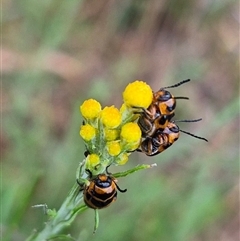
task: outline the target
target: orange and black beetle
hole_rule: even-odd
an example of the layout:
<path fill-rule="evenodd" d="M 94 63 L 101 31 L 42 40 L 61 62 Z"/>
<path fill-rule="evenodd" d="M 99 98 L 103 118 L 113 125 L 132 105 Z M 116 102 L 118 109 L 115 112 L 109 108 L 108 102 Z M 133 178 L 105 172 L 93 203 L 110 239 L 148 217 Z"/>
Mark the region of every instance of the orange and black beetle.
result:
<path fill-rule="evenodd" d="M 153 99 L 152 104 L 156 104 L 161 114 L 161 115 L 165 115 L 173 117 L 174 111 L 176 107 L 176 99 L 190 99 L 187 97 L 175 97 L 168 91 L 165 89 L 173 88 L 177 87 L 185 83 L 190 81 L 190 79 L 187 79 L 171 86 L 164 87 L 162 88 L 158 91 L 153 94 Z"/>
<path fill-rule="evenodd" d="M 159 131 L 159 130 L 151 137 L 147 137 L 142 141 L 140 145 L 140 149 L 137 149 L 137 151 L 143 152 L 147 155 L 149 156 L 153 156 L 158 154 L 162 152 L 172 145 L 174 142 L 178 140 L 180 133 L 179 135 L 179 130 L 178 126 L 174 123 L 173 122 L 169 122 L 167 126 L 163 131 Z"/>
<path fill-rule="evenodd" d="M 163 131 L 159 130 L 152 136 L 151 137 L 147 137 L 141 142 L 140 147 L 137 151 L 142 152 L 149 156 L 154 156 L 162 152 L 172 145 L 175 141 L 177 141 L 180 135 L 180 132 L 182 132 L 189 135 L 201 140 L 208 141 L 208 140 L 202 137 L 197 136 L 191 133 L 182 130 L 174 123 L 177 122 L 196 122 L 201 120 L 202 119 L 197 119 L 195 120 L 188 120 L 170 121 L 167 126 Z"/>
<path fill-rule="evenodd" d="M 95 177 L 92 177 L 92 173 L 88 170 L 87 171 L 89 174 L 89 185 L 85 185 L 84 188 L 83 195 L 84 193 L 84 201 L 87 206 L 93 209 L 100 209 L 104 208 L 108 206 L 117 199 L 117 190 L 121 192 L 126 192 L 127 190 L 126 189 L 122 190 L 120 189 L 116 183 L 116 179 L 113 177 L 107 172 L 107 174 L 99 174 Z M 81 186 L 81 184 L 80 184 L 77 179 L 78 184 Z"/>
<path fill-rule="evenodd" d="M 170 120 L 174 115 L 174 113 L 170 115 L 162 115 L 159 111 L 158 106 L 154 104 L 152 104 L 147 108 L 149 109 L 143 109 L 140 116 L 138 120 L 138 124 L 142 132 L 142 137 L 149 137 L 153 136 L 156 131 L 159 130 L 163 130 L 167 125 Z"/>

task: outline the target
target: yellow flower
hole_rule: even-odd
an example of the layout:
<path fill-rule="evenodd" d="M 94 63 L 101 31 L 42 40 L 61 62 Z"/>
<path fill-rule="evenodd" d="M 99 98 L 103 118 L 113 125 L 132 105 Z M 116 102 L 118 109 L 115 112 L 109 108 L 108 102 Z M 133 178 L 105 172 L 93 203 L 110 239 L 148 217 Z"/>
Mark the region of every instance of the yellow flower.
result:
<path fill-rule="evenodd" d="M 119 131 L 115 129 L 109 129 L 105 128 L 104 130 L 104 134 L 105 138 L 107 141 L 111 141 L 116 140 L 119 136 Z"/>
<path fill-rule="evenodd" d="M 117 163 L 118 165 L 122 165 L 127 164 L 125 163 L 129 160 L 128 159 L 129 154 L 127 153 L 122 153 L 118 158 Z"/>
<path fill-rule="evenodd" d="M 130 122 L 122 126 L 121 132 L 120 135 L 122 139 L 126 142 L 131 143 L 135 143 L 140 141 L 142 133 L 141 132 L 140 127 L 136 124 L 138 123 Z"/>
<path fill-rule="evenodd" d="M 128 84 L 123 93 L 123 99 L 126 105 L 135 107 L 139 107 L 148 108 L 152 101 L 153 97 L 153 93 L 151 88 L 149 85 L 142 81 L 136 80 L 135 82 Z"/>
<path fill-rule="evenodd" d="M 109 107 L 105 107 L 101 112 L 101 118 L 103 125 L 107 127 L 108 128 L 115 128 L 119 126 L 121 122 L 121 115 L 118 109 L 113 106 Z"/>
<path fill-rule="evenodd" d="M 95 128 L 88 124 L 84 125 L 83 124 L 80 128 L 80 135 L 85 141 L 89 141 L 93 139 L 96 135 L 96 131 Z"/>
<path fill-rule="evenodd" d="M 100 157 L 96 154 L 91 154 L 87 156 L 86 163 L 86 169 L 90 169 L 90 170 L 97 166 L 99 163 L 100 165 Z"/>
<path fill-rule="evenodd" d="M 93 119 L 97 117 L 98 117 L 99 113 L 101 110 L 101 106 L 99 102 L 93 99 L 89 99 L 85 101 L 84 101 L 82 105 L 80 107 L 80 111 L 83 117 L 87 119 Z"/>
<path fill-rule="evenodd" d="M 108 153 L 112 156 L 117 156 L 121 151 L 121 147 L 119 143 L 119 141 L 111 141 L 113 142 L 108 142 L 107 145 L 108 149 Z"/>

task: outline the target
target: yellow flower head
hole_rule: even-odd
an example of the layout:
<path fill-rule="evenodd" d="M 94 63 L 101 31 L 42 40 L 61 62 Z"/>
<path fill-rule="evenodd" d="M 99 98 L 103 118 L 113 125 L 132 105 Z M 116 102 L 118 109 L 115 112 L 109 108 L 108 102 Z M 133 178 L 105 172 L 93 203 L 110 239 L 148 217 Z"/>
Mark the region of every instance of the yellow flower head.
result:
<path fill-rule="evenodd" d="M 111 107 L 106 107 L 102 110 L 100 114 L 101 116 L 101 120 L 104 126 L 111 129 L 111 128 L 115 128 L 119 126 L 121 122 L 121 115 L 118 109 L 113 106 L 109 106 Z"/>
<path fill-rule="evenodd" d="M 80 128 L 80 135 L 85 141 L 89 141 L 93 139 L 96 135 L 96 131 L 95 128 L 88 124 L 84 125 L 83 124 Z"/>
<path fill-rule="evenodd" d="M 122 126 L 122 127 L 120 135 L 123 140 L 128 143 L 139 143 L 142 134 L 140 128 L 137 124 L 138 123 L 130 122 L 126 124 Z"/>
<path fill-rule="evenodd" d="M 106 140 L 108 141 L 112 141 L 116 140 L 119 136 L 119 131 L 115 129 L 109 129 L 105 128 L 104 131 L 104 135 Z"/>
<path fill-rule="evenodd" d="M 148 108 L 152 101 L 153 97 L 153 93 L 151 88 L 149 85 L 142 81 L 136 80 L 135 82 L 128 84 L 123 93 L 123 99 L 126 105 L 128 106 L 139 107 Z"/>
<path fill-rule="evenodd" d="M 100 165 L 100 159 L 98 155 L 96 154 L 90 154 L 87 156 L 86 163 L 86 169 L 90 169 L 90 170 L 97 166 L 99 163 Z"/>
<path fill-rule="evenodd" d="M 118 165 L 123 165 L 127 163 L 129 154 L 127 153 L 123 153 L 118 157 L 117 162 Z"/>
<path fill-rule="evenodd" d="M 108 153 L 112 156 L 117 156 L 121 151 L 121 147 L 119 143 L 119 141 L 111 141 L 113 142 L 108 142 L 107 145 L 108 149 Z"/>
<path fill-rule="evenodd" d="M 99 113 L 101 110 L 101 106 L 99 102 L 93 99 L 88 99 L 87 101 L 86 99 L 80 107 L 80 111 L 83 117 L 87 119 L 93 119 L 97 117 L 98 117 Z"/>

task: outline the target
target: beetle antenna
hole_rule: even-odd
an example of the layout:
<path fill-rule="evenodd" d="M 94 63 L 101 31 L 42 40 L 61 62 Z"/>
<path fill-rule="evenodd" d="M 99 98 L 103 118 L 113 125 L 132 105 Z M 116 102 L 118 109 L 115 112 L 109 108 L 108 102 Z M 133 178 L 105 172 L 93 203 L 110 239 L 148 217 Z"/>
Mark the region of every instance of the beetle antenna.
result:
<path fill-rule="evenodd" d="M 200 137 L 191 133 L 187 132 L 183 130 L 180 129 L 178 130 L 184 133 L 189 135 L 198 139 L 204 140 L 204 141 L 208 142 L 208 140 L 206 138 Z M 202 120 L 202 118 L 198 118 L 200 119 L 186 120 L 176 120 L 172 121 L 173 123 L 178 122 L 197 122 Z"/>
<path fill-rule="evenodd" d="M 110 166 L 109 164 L 106 168 L 106 173 L 109 175 L 113 174 L 109 172 L 108 169 Z"/>
<path fill-rule="evenodd" d="M 115 184 L 117 188 L 121 193 L 122 191 L 122 193 L 127 191 L 127 189 L 122 190 L 117 184 L 114 180 L 113 181 Z M 106 168 L 106 172 L 109 176 L 110 175 L 112 174 L 108 172 L 108 168 L 111 166 L 109 164 Z"/>
<path fill-rule="evenodd" d="M 118 190 L 119 191 L 123 193 L 127 191 L 127 189 L 122 190 L 117 184 L 115 181 L 113 181 L 115 184 Z"/>
<path fill-rule="evenodd" d="M 189 98 L 187 97 L 174 97 L 174 99 L 184 99 L 189 100 Z"/>
<path fill-rule="evenodd" d="M 169 86 L 161 88 L 161 90 L 169 88 L 174 88 L 179 86 L 190 81 L 190 79 L 185 79 L 187 80 L 184 80 L 178 83 L 171 86 Z"/>
<path fill-rule="evenodd" d="M 203 140 L 207 142 L 209 141 L 207 139 L 193 134 L 182 130 L 180 129 L 178 130 L 186 134 L 196 138 L 199 139 Z"/>
<path fill-rule="evenodd" d="M 198 118 L 200 119 L 186 120 L 176 120 L 172 121 L 175 123 L 176 122 L 197 122 L 202 120 L 202 118 Z"/>

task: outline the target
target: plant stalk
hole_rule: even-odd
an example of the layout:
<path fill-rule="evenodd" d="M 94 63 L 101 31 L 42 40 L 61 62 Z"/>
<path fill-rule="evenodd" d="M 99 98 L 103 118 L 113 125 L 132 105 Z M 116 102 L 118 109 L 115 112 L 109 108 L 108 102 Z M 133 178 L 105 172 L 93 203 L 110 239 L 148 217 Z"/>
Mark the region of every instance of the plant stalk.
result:
<path fill-rule="evenodd" d="M 40 241 L 49 240 L 58 237 L 58 234 L 67 227 L 71 225 L 77 215 L 78 214 L 83 212 L 88 208 L 85 204 L 81 204 L 81 203 L 83 199 L 83 194 L 82 190 L 79 190 L 79 186 L 76 182 L 72 188 L 69 194 L 56 214 L 52 217 L 50 219 L 46 224 L 43 230 L 37 233 L 36 232 L 26 239 L 26 241 Z"/>

